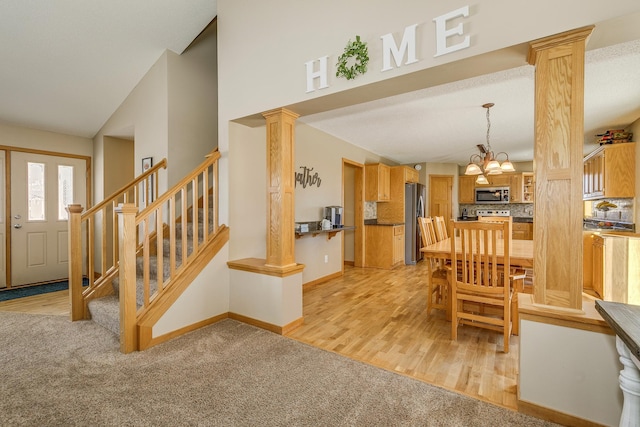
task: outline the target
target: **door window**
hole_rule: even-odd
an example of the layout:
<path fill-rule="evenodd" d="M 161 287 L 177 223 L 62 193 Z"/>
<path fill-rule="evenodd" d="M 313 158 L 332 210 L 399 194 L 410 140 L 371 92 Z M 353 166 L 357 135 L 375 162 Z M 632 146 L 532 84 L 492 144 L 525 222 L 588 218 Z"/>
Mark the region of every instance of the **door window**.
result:
<path fill-rule="evenodd" d="M 28 162 L 27 165 L 28 218 L 29 221 L 45 221 L 45 163 L 40 163 Z"/>
<path fill-rule="evenodd" d="M 66 207 L 73 202 L 73 196 L 74 192 L 73 185 L 73 166 L 58 165 L 58 220 L 68 220 L 68 214 Z"/>

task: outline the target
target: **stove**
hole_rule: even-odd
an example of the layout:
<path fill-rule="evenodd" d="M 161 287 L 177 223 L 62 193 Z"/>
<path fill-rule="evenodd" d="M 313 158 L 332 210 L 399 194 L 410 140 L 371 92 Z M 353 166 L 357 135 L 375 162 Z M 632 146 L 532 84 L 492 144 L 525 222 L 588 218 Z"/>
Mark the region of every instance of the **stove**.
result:
<path fill-rule="evenodd" d="M 487 216 L 502 217 L 507 217 L 511 216 L 511 214 L 510 210 L 477 210 L 476 212 L 477 216 L 481 216 L 485 217 Z"/>

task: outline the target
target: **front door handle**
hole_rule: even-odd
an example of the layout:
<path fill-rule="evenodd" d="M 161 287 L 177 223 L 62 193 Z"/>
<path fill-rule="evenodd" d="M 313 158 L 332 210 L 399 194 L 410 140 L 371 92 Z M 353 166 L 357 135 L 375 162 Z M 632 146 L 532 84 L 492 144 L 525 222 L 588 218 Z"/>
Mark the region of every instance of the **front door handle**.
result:
<path fill-rule="evenodd" d="M 18 229 L 22 228 L 22 225 L 21 224 L 15 224 L 12 226 L 16 229 Z"/>

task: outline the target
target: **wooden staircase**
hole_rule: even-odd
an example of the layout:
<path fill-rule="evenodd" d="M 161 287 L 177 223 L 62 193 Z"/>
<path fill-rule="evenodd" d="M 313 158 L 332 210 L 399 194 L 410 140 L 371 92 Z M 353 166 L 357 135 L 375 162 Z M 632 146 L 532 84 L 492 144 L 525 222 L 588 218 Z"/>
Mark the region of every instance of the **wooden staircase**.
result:
<path fill-rule="evenodd" d="M 70 288 L 72 304 L 72 320 L 91 319 L 120 336 L 120 349 L 125 353 L 150 347 L 154 342 L 151 336 L 153 326 L 171 306 L 197 275 L 224 245 L 228 240 L 228 227 L 218 224 L 218 190 L 217 185 L 219 152 L 214 151 L 191 173 L 167 192 L 153 200 L 152 194 L 157 194 L 158 171 L 166 166 L 165 160 L 100 204 L 84 213 L 76 206 L 69 206 L 70 218 Z M 89 286 L 83 289 L 81 284 L 83 276 L 89 276 Z M 104 223 L 111 224 L 112 233 L 106 233 Z M 149 191 L 151 183 L 155 183 L 155 191 Z M 143 200 L 152 201 L 144 205 Z"/>

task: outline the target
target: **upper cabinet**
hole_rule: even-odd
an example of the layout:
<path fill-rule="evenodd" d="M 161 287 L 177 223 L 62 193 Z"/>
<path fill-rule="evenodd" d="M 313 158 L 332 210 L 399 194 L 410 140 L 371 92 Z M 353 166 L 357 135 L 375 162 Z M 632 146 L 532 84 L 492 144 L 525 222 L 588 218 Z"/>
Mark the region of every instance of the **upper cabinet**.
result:
<path fill-rule="evenodd" d="M 500 187 L 509 187 L 510 191 L 510 203 L 534 203 L 534 187 L 533 178 L 534 174 L 531 172 L 524 172 L 522 173 L 511 173 L 488 176 L 489 184 L 476 184 L 476 176 L 459 175 L 458 180 L 458 202 L 461 204 L 475 204 L 475 188 Z"/>
<path fill-rule="evenodd" d="M 605 198 L 635 198 L 635 143 L 617 143 L 619 144 L 604 145 L 585 157 L 583 166 L 584 170 L 583 179 L 583 200 L 591 200 Z"/>
<path fill-rule="evenodd" d="M 458 188 L 459 192 L 458 197 L 458 203 L 463 204 L 471 204 L 475 203 L 475 184 L 476 176 L 472 176 L 460 175 L 458 178 Z"/>
<path fill-rule="evenodd" d="M 390 166 L 379 163 L 375 164 L 365 165 L 365 201 L 390 201 Z"/>
<path fill-rule="evenodd" d="M 535 195 L 534 176 L 534 172 L 523 172 L 522 175 L 522 202 L 527 203 L 534 202 Z"/>
<path fill-rule="evenodd" d="M 400 166 L 403 170 L 405 183 L 418 183 L 419 181 L 419 172 L 413 168 L 406 166 Z"/>

